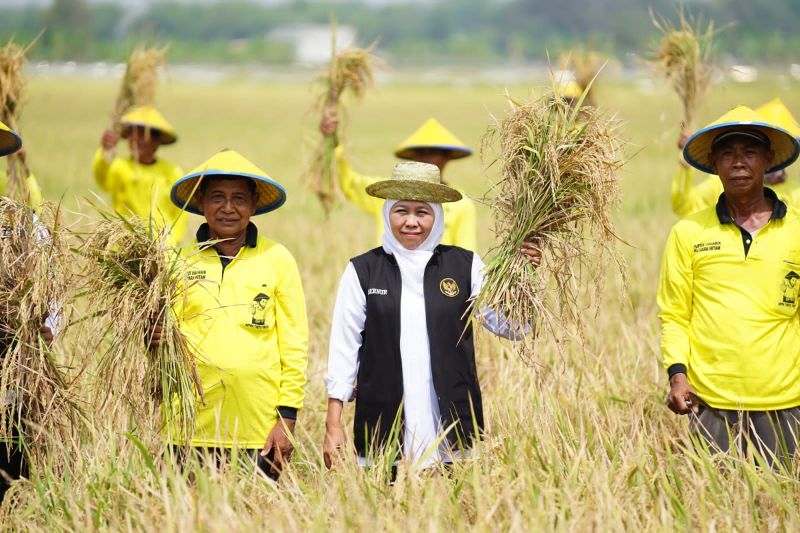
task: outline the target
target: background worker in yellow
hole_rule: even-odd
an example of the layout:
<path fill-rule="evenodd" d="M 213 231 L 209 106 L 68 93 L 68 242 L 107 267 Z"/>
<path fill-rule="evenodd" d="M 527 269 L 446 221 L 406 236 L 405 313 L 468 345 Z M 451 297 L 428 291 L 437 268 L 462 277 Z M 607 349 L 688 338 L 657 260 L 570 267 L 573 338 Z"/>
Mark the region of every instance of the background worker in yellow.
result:
<path fill-rule="evenodd" d="M 193 437 L 188 443 L 172 436 L 171 444 L 209 451 L 217 459 L 235 447 L 247 453 L 267 475 L 276 477 L 283 462 L 288 460 L 293 449 L 289 436 L 303 403 L 307 361 L 308 327 L 303 289 L 297 265 L 291 253 L 282 245 L 260 235 L 249 217 L 276 210 L 286 201 L 284 189 L 263 171 L 234 151 L 227 150 L 219 153 L 176 183 L 172 189 L 172 201 L 192 213 L 204 216 L 206 221 L 197 232 L 197 246 L 181 249 L 186 262 L 187 287 L 178 312 L 179 326 L 195 351 L 206 404 L 198 407 Z"/>
<path fill-rule="evenodd" d="M 800 145 L 791 133 L 770 124 L 746 106 L 739 106 L 689 138 L 683 152 L 688 163 L 700 170 L 718 175 L 724 191 L 716 204 L 693 214 L 673 226 L 664 252 L 658 294 L 662 332 L 663 361 L 671 383 L 666 405 L 677 414 L 690 414 L 690 430 L 713 450 L 727 450 L 732 446 L 731 435 L 748 452 L 757 452 L 769 460 L 794 454 L 800 434 L 800 321 L 796 280 L 800 270 L 800 212 L 782 202 L 772 190 L 763 187 L 764 174 L 785 168 L 797 158 Z"/>
<path fill-rule="evenodd" d="M 679 162 L 679 167 L 673 178 L 671 194 L 671 199 L 673 212 L 680 217 L 685 217 L 695 212 L 715 204 L 723 190 L 722 183 L 714 176 L 710 176 L 695 186 L 694 181 L 694 173 L 689 165 L 681 158 Z M 781 127 L 796 137 L 800 139 L 800 125 L 796 120 L 780 98 L 775 98 L 754 110 L 767 122 Z M 764 179 L 765 185 L 771 188 L 782 200 L 790 205 L 800 207 L 800 182 L 796 179 L 790 179 L 785 168 L 778 171 L 767 173 Z M 683 149 L 688 137 L 687 133 L 682 133 L 678 143 L 679 149 Z"/>
<path fill-rule="evenodd" d="M 0 147 L 0 156 L 13 153 L 15 154 L 21 164 L 25 165 L 25 157 L 26 153 L 19 136 L 0 121 L 0 133 L 5 142 Z M 29 174 L 25 182 L 29 204 L 33 210 L 38 212 L 42 201 L 42 196 L 40 188 L 36 179 L 33 174 Z M 0 170 L 0 196 L 6 196 L 8 189 L 8 175 L 6 169 Z"/>
<path fill-rule="evenodd" d="M 394 153 L 398 158 L 432 164 L 439 168 L 443 182 L 452 187 L 452 185 L 444 180 L 444 169 L 448 162 L 471 155 L 473 151 L 435 119 L 430 118 L 398 147 Z M 368 186 L 386 178 L 364 176 L 351 167 L 345 156 L 343 146 L 338 146 L 335 153 L 339 186 L 347 199 L 374 217 L 376 222 L 376 238 L 379 243 L 383 230 L 382 201 L 370 196 L 365 192 Z M 474 204 L 463 190 L 454 187 L 462 193 L 462 199 L 456 202 L 444 204 L 445 222 L 445 230 L 440 244 L 457 246 L 470 250 L 476 249 L 476 212 Z M 323 112 L 320 129 L 323 135 L 335 135 L 338 125 L 338 119 L 334 113 Z"/>
<path fill-rule="evenodd" d="M 183 174 L 181 168 L 170 162 L 157 157 L 157 151 L 163 145 L 168 145 L 177 142 L 175 130 L 157 110 L 150 106 L 143 106 L 130 111 L 121 118 L 119 132 L 109 129 L 104 132 L 93 162 L 93 171 L 96 182 L 101 189 L 111 194 L 112 207 L 119 213 L 128 216 L 133 214 L 145 221 L 151 220 L 156 228 L 171 227 L 171 243 L 178 244 L 186 232 L 186 215 L 170 201 L 170 188 Z M 114 157 L 110 161 L 106 159 L 108 153 L 112 153 L 121 137 L 129 140 L 130 157 Z"/>

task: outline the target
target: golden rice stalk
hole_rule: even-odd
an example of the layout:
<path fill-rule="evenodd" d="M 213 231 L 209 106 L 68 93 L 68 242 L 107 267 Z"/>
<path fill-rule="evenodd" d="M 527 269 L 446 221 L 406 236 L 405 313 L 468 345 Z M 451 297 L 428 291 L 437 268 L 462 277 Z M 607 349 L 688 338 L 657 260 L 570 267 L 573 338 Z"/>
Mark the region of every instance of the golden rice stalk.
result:
<path fill-rule="evenodd" d="M 168 229 L 155 230 L 137 218 L 100 211 L 102 219 L 83 240 L 80 251 L 88 260 L 85 288 L 87 292 L 90 308 L 97 310 L 104 334 L 111 341 L 99 358 L 97 379 L 104 387 L 97 398 L 102 407 L 121 398 L 133 419 L 144 423 L 145 429 L 159 425 L 159 410 L 166 429 L 179 433 L 180 438 L 188 438 L 193 428 L 197 402 L 203 401 L 202 389 L 192 348 L 178 327 L 175 306 L 180 304 L 186 285 L 179 251 L 167 247 Z M 162 324 L 161 343 L 158 348 L 149 348 L 155 322 Z"/>
<path fill-rule="evenodd" d="M 531 348 L 536 337 L 546 329 L 555 335 L 574 324 L 581 335 L 580 315 L 590 305 L 584 303 L 586 286 L 591 281 L 599 294 L 606 259 L 610 256 L 624 269 L 614 246 L 616 239 L 610 210 L 619 203 L 618 170 L 623 163 L 619 124 L 592 107 L 571 106 L 567 100 L 558 94 L 556 85 L 553 91 L 533 102 L 520 102 L 509 97 L 510 111 L 489 128 L 482 143 L 484 156 L 499 141 L 494 163 L 500 164 L 500 179 L 493 187 L 487 200 L 494 213 L 495 233 L 499 242 L 486 264 L 484 286 L 474 302 L 475 309 L 495 311 L 519 328 L 530 326 L 530 334 L 522 339 L 520 355 L 527 364 L 532 362 Z M 519 250 L 524 241 L 538 242 L 543 251 L 543 261 L 539 267 L 532 266 Z"/>
<path fill-rule="evenodd" d="M 711 21 L 703 28 L 702 21 L 690 18 L 681 10 L 679 14 L 679 20 L 677 25 L 665 19 L 656 17 L 651 11 L 651 17 L 655 26 L 662 34 L 662 38 L 653 51 L 654 59 L 650 62 L 669 82 L 680 99 L 683 107 L 682 128 L 687 131 L 692 129 L 698 106 L 709 89 L 713 68 L 712 59 L 713 49 L 712 45 L 715 32 L 713 21 Z"/>
<path fill-rule="evenodd" d="M 26 46 L 20 46 L 11 40 L 0 49 L 0 120 L 13 130 L 17 130 L 17 123 L 21 111 L 23 91 L 25 83 L 23 73 L 26 60 L 26 54 L 35 41 Z M 28 203 L 28 191 L 25 182 L 30 173 L 24 159 L 20 153 L 8 155 L 7 187 L 6 195 L 24 203 Z"/>
<path fill-rule="evenodd" d="M 43 204 L 39 219 L 30 208 L 7 197 L 0 197 L 0 441 L 19 438 L 27 451 L 34 457 L 46 452 L 41 445 L 46 439 L 62 434 L 80 415 L 80 410 L 73 399 L 68 372 L 50 345 L 44 340 L 42 328 L 48 326 L 56 336 L 68 317 L 68 295 L 71 284 L 69 269 L 71 258 L 57 208 L 48 203 Z"/>
<path fill-rule="evenodd" d="M 374 43 L 366 49 L 358 48 L 347 48 L 337 53 L 336 40 L 336 25 L 334 20 L 332 24 L 332 58 L 330 64 L 318 77 L 316 81 L 319 93 L 313 109 L 337 116 L 342 96 L 348 93 L 356 99 L 361 99 L 370 87 L 374 86 L 374 74 L 376 68 L 383 66 L 383 62 L 372 54 L 378 43 Z M 313 153 L 309 167 L 310 187 L 320 200 L 327 217 L 338 196 L 336 170 L 334 151 L 339 143 L 338 131 L 334 134 L 322 137 Z"/>

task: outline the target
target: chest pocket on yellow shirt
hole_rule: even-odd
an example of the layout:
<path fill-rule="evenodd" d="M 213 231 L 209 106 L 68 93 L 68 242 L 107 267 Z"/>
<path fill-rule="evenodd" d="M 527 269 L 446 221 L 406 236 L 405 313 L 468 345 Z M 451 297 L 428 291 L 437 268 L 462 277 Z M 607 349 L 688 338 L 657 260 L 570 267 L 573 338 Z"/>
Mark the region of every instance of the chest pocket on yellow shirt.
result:
<path fill-rule="evenodd" d="M 792 250 L 785 255 L 780 268 L 779 295 L 776 302 L 784 314 L 792 314 L 796 311 L 797 307 L 800 302 L 800 254 L 797 250 Z"/>
<path fill-rule="evenodd" d="M 275 311 L 274 288 L 266 286 L 266 284 L 257 285 L 248 285 L 246 296 L 249 300 L 249 304 L 243 308 L 241 313 L 242 319 L 242 327 L 251 331 L 263 330 L 264 331 L 271 330 L 275 324 Z"/>

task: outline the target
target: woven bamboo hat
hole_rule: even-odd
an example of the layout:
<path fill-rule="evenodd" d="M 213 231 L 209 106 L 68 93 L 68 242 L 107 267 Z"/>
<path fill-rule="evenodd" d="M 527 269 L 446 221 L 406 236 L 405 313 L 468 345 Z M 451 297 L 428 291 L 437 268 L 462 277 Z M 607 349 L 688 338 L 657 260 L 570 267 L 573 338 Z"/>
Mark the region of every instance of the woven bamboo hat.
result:
<path fill-rule="evenodd" d="M 128 138 L 132 128 L 137 126 L 151 129 L 160 132 L 162 145 L 174 144 L 177 140 L 177 135 L 174 128 L 164 117 L 158 110 L 151 106 L 140 106 L 128 112 L 121 117 L 120 122 L 120 133 L 123 138 Z"/>
<path fill-rule="evenodd" d="M 366 188 L 366 192 L 371 196 L 384 199 L 408 200 L 438 203 L 454 202 L 462 199 L 462 193 L 442 183 L 438 167 L 432 164 L 417 162 L 404 162 L 395 165 L 391 178 L 371 184 Z"/>
<path fill-rule="evenodd" d="M 173 185 L 171 192 L 171 199 L 174 204 L 191 213 L 202 215 L 196 200 L 196 191 L 202 178 L 215 176 L 247 178 L 255 182 L 257 194 L 257 205 L 254 215 L 260 215 L 278 209 L 286 200 L 286 193 L 283 187 L 272 179 L 262 170 L 234 150 L 223 150 L 182 178 Z"/>
<path fill-rule="evenodd" d="M 796 138 L 800 138 L 800 125 L 792 114 L 779 97 L 774 99 L 755 109 L 755 112 L 765 118 L 768 123 L 774 124 L 782 128 L 791 134 Z"/>
<path fill-rule="evenodd" d="M 401 144 L 394 152 L 397 157 L 403 159 L 414 159 L 414 151 L 420 149 L 431 149 L 446 150 L 451 152 L 451 159 L 457 159 L 469 156 L 473 151 L 439 122 L 435 118 L 430 118 L 405 140 Z"/>
<path fill-rule="evenodd" d="M 15 152 L 20 149 L 22 145 L 22 141 L 19 135 L 8 127 L 4 123 L 0 122 L 0 156 L 8 155 Z"/>
<path fill-rule="evenodd" d="M 688 139 L 684 147 L 683 154 L 686 161 L 692 166 L 706 173 L 714 174 L 709 158 L 714 141 L 724 134 L 737 133 L 768 140 L 774 155 L 773 166 L 766 172 L 772 172 L 785 168 L 796 160 L 800 151 L 800 145 L 793 135 L 780 126 L 770 123 L 767 119 L 746 106 L 741 105 L 734 108 L 712 123 L 694 134 Z"/>

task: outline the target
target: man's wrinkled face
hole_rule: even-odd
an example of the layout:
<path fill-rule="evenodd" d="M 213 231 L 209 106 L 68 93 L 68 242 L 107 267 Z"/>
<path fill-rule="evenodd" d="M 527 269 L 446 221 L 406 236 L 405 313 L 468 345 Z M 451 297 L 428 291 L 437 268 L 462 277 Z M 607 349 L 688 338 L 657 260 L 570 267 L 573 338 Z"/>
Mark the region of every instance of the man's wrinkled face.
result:
<path fill-rule="evenodd" d="M 712 168 L 720 178 L 725 192 L 729 194 L 739 194 L 756 193 L 761 194 L 766 170 L 771 167 L 774 156 L 773 151 L 769 147 L 755 139 L 745 136 L 736 135 L 728 138 L 714 145 L 709 158 Z"/>

